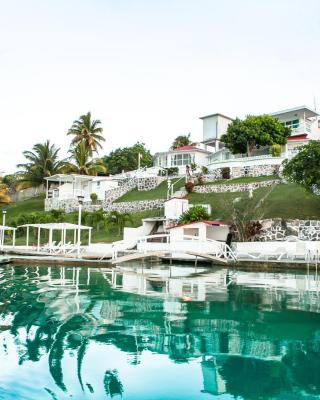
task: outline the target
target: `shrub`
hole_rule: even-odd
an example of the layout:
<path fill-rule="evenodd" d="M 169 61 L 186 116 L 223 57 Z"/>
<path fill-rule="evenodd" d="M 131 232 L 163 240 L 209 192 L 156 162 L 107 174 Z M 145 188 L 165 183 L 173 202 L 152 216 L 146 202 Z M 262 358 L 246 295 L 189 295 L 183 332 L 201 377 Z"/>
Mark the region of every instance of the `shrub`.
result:
<path fill-rule="evenodd" d="M 194 185 L 195 186 L 193 182 L 189 181 L 191 182 L 187 182 L 185 185 L 185 188 L 188 193 L 192 193 L 194 189 Z"/>
<path fill-rule="evenodd" d="M 208 174 L 209 171 L 207 167 L 206 166 L 202 166 L 201 169 L 202 174 L 204 175 Z"/>
<path fill-rule="evenodd" d="M 95 204 L 97 201 L 97 194 L 95 193 L 91 193 L 90 196 L 90 198 L 93 204 Z"/>
<path fill-rule="evenodd" d="M 178 175 L 179 171 L 179 168 L 177 167 L 169 167 L 171 168 L 166 168 L 163 170 L 159 170 L 159 175 L 164 176 L 168 175 L 169 176 L 174 175 Z"/>
<path fill-rule="evenodd" d="M 224 167 L 226 168 L 222 168 L 221 175 L 222 173 L 222 179 L 230 179 L 230 168 L 228 167 Z"/>
<path fill-rule="evenodd" d="M 194 206 L 190 208 L 187 211 L 182 214 L 179 220 L 179 223 L 184 224 L 192 222 L 207 220 L 210 218 L 208 213 L 206 209 L 204 207 L 200 206 Z"/>
<path fill-rule="evenodd" d="M 281 154 L 281 145 L 277 144 L 273 144 L 269 149 L 269 153 L 274 157 L 279 157 Z"/>

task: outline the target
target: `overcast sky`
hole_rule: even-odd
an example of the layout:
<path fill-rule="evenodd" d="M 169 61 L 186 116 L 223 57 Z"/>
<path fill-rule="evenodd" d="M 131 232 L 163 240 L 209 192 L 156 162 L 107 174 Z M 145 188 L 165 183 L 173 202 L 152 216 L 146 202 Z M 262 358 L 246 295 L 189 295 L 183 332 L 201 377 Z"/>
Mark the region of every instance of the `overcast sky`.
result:
<path fill-rule="evenodd" d="M 305 104 L 313 107 L 315 97 L 320 109 L 320 0 L 79 0 L 0 0 L 0 171 L 13 172 L 16 164 L 23 161 L 22 150 L 31 149 L 33 144 L 49 139 L 61 148 L 61 155 L 66 155 L 70 138 L 65 136 L 74 119 L 90 110 L 95 118 L 102 120 L 106 141 L 101 156 L 118 147 L 131 145 L 138 141 L 144 142 L 154 152 L 167 149 L 176 135 L 191 132 L 193 140 L 202 140 L 202 126 L 199 116 L 219 112 L 233 117 L 270 112 Z"/>

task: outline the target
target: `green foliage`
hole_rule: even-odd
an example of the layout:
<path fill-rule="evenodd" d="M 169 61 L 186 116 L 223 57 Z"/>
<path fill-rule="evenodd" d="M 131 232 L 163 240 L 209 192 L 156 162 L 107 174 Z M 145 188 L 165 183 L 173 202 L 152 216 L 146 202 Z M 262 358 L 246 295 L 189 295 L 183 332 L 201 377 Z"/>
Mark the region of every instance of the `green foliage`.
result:
<path fill-rule="evenodd" d="M 90 198 L 93 204 L 94 204 L 98 201 L 97 200 L 98 197 L 96 193 L 91 193 L 90 196 Z"/>
<path fill-rule="evenodd" d="M 193 182 L 190 181 L 185 184 L 185 188 L 188 193 L 192 193 L 194 189 L 194 185 L 195 186 Z"/>
<path fill-rule="evenodd" d="M 80 142 L 80 143 L 70 149 L 69 152 L 71 155 L 71 160 L 65 165 L 64 172 L 70 173 L 74 173 L 82 175 L 92 175 L 94 176 L 98 174 L 104 174 L 108 171 L 104 163 L 101 159 L 92 159 L 91 156 L 92 153 L 90 149 L 87 148 L 84 142 Z"/>
<path fill-rule="evenodd" d="M 112 211 L 106 214 L 106 223 L 116 227 L 118 228 L 118 233 L 121 234 L 127 222 L 132 223 L 132 218 L 130 214 L 128 213 L 123 213 L 116 211 Z"/>
<path fill-rule="evenodd" d="M 207 220 L 210 218 L 210 217 L 207 211 L 204 207 L 200 206 L 192 206 L 194 207 L 190 207 L 187 211 L 182 214 L 179 220 L 180 225 L 181 224 L 186 224 L 192 222 Z"/>
<path fill-rule="evenodd" d="M 298 152 L 291 160 L 284 163 L 284 168 L 283 172 L 284 176 L 288 178 L 289 181 L 297 183 L 301 185 L 305 188 L 310 191 L 314 191 L 319 190 L 320 186 L 320 141 L 311 141 L 306 145 L 301 147 Z"/>
<path fill-rule="evenodd" d="M 208 174 L 209 171 L 207 167 L 206 166 L 202 166 L 201 169 L 202 174 L 204 175 Z"/>
<path fill-rule="evenodd" d="M 28 187 L 36 187 L 45 183 L 45 178 L 61 172 L 66 165 L 66 160 L 59 160 L 59 149 L 53 144 L 51 145 L 49 139 L 44 143 L 39 143 L 34 145 L 32 151 L 24 151 L 23 154 L 28 162 L 23 164 L 19 164 L 17 168 L 23 168 L 18 175 L 18 188 L 20 189 Z"/>
<path fill-rule="evenodd" d="M 72 145 L 77 145 L 83 143 L 85 147 L 90 153 L 91 156 L 93 152 L 98 152 L 98 148 L 102 148 L 101 142 L 106 141 L 102 134 L 103 130 L 100 120 L 92 120 L 91 114 L 89 111 L 88 113 L 80 116 L 79 119 L 74 121 L 72 125 L 67 134 L 73 136 Z"/>
<path fill-rule="evenodd" d="M 190 134 L 191 136 L 190 132 L 188 135 L 180 135 L 175 138 L 172 144 L 171 149 L 173 150 L 183 146 L 189 145 L 193 144 L 192 143 L 190 139 Z"/>
<path fill-rule="evenodd" d="M 162 175 L 166 175 L 170 176 L 174 175 L 178 175 L 179 171 L 179 168 L 177 167 L 168 167 L 170 168 L 166 168 L 165 171 L 163 170 L 162 169 L 163 173 Z"/>
<path fill-rule="evenodd" d="M 244 120 L 236 119 L 228 126 L 227 133 L 221 137 L 221 140 L 225 145 L 233 154 L 242 153 L 246 153 L 249 157 L 252 153 L 253 149 L 262 146 L 277 144 L 284 145 L 287 141 L 287 139 L 290 135 L 290 129 L 286 127 L 278 120 L 269 115 L 262 115 L 260 116 L 249 116 Z"/>
<path fill-rule="evenodd" d="M 230 179 L 230 176 L 231 172 L 229 167 L 225 167 L 221 169 L 223 170 L 221 172 L 222 176 L 222 179 Z"/>
<path fill-rule="evenodd" d="M 107 156 L 103 157 L 103 160 L 108 169 L 108 172 L 113 175 L 121 173 L 122 171 L 126 171 L 125 172 L 134 170 L 138 168 L 138 160 L 139 154 L 141 155 L 140 162 L 140 167 L 151 167 L 153 164 L 153 158 L 149 150 L 145 149 L 145 144 L 137 142 L 136 144 L 130 147 L 119 148 L 113 151 Z"/>
<path fill-rule="evenodd" d="M 274 157 L 279 157 L 281 154 L 281 145 L 277 144 L 273 144 L 270 148 L 269 150 L 270 154 Z"/>

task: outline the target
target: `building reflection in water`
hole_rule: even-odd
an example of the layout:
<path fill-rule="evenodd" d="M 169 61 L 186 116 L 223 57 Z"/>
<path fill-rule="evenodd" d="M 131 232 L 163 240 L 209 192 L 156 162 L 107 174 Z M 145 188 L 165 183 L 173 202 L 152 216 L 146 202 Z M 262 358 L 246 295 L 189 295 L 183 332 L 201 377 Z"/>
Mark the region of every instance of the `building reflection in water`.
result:
<path fill-rule="evenodd" d="M 202 376 L 202 386 L 196 387 L 197 392 L 205 396 L 228 394 L 248 399 L 257 398 L 285 398 L 287 393 L 296 393 L 298 397 L 320 396 L 320 310 L 318 277 L 301 274 L 285 274 L 242 272 L 231 272 L 226 269 L 214 269 L 161 265 L 131 266 L 119 269 L 109 269 L 62 267 L 9 267 L 1 269 L 0 316 L 0 339 L 2 344 L 1 361 L 10 363 L 13 373 L 19 376 L 21 368 L 27 369 L 33 361 L 33 370 L 43 368 L 45 361 L 55 386 L 42 382 L 45 389 L 54 399 L 75 392 L 75 384 L 82 393 L 96 394 L 98 382 L 94 384 L 87 379 L 88 369 L 85 360 L 91 360 L 94 348 L 101 352 L 116 349 L 126 355 L 126 364 L 148 370 L 151 365 L 144 365 L 143 354 L 152 354 L 156 363 L 160 360 L 155 356 L 167 356 L 177 367 L 185 363 L 195 366 Z M 106 368 L 100 379 L 105 395 L 113 398 L 126 396 L 126 375 L 121 373 L 123 365 Z M 95 363 L 102 368 L 105 360 L 96 356 Z M 158 374 L 167 374 L 167 371 L 159 369 Z M 143 394 L 143 381 L 140 387 Z"/>

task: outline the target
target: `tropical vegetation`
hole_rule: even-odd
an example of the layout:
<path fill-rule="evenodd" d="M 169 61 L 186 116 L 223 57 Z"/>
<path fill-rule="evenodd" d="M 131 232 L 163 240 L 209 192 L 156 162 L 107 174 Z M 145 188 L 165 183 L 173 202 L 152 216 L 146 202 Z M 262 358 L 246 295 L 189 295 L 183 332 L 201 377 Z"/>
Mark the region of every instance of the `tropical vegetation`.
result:
<path fill-rule="evenodd" d="M 48 140 L 44 143 L 36 143 L 31 150 L 24 151 L 23 154 L 27 161 L 26 163 L 19 164 L 17 167 L 21 169 L 18 174 L 18 182 L 20 188 L 35 187 L 45 183 L 45 178 L 61 172 L 65 168 L 67 164 L 66 160 L 58 158 L 60 149 L 58 148 Z"/>
<path fill-rule="evenodd" d="M 298 152 L 291 160 L 284 163 L 284 167 L 283 174 L 289 181 L 294 182 L 301 185 L 306 189 L 313 192 L 318 192 L 320 188 L 320 142 L 312 140 L 306 145 L 301 147 Z"/>
<path fill-rule="evenodd" d="M 189 133 L 186 135 L 180 135 L 175 138 L 172 144 L 171 149 L 173 150 L 183 146 L 190 145 L 192 144 L 192 142 L 190 138 L 191 134 Z"/>
<path fill-rule="evenodd" d="M 245 120 L 236 119 L 229 125 L 226 134 L 222 135 L 221 140 L 230 151 L 234 154 L 245 153 L 249 156 L 251 156 L 254 149 L 264 146 L 270 146 L 275 144 L 284 145 L 287 141 L 287 139 L 290 135 L 290 128 L 286 127 L 277 119 L 269 115 L 262 115 L 260 116 L 247 116 Z"/>
<path fill-rule="evenodd" d="M 73 135 L 72 145 L 77 145 L 83 143 L 90 153 L 91 154 L 99 151 L 97 150 L 102 148 L 101 142 L 104 142 L 105 140 L 104 136 L 102 135 L 103 131 L 100 120 L 93 120 L 90 112 L 80 116 L 79 119 L 74 121 L 71 127 L 68 131 L 67 135 Z"/>
<path fill-rule="evenodd" d="M 191 207 L 180 216 L 179 223 L 182 224 L 186 224 L 192 222 L 208 220 L 210 219 L 210 216 L 207 211 L 203 206 L 200 206 L 196 205 L 198 206 L 193 206 Z"/>
<path fill-rule="evenodd" d="M 80 142 L 80 143 L 70 149 L 69 152 L 71 156 L 64 169 L 64 172 L 80 174 L 81 175 L 93 175 L 104 174 L 107 172 L 107 168 L 102 160 L 98 158 L 95 159 L 91 158 L 91 153 L 90 149 L 86 146 L 84 142 Z"/>
<path fill-rule="evenodd" d="M 147 167 L 151 167 L 153 164 L 153 158 L 149 150 L 147 150 L 144 143 L 137 142 L 137 143 L 130 147 L 119 148 L 113 151 L 108 155 L 102 158 L 107 168 L 109 173 L 113 175 L 137 169 L 139 164 L 141 168 Z"/>

